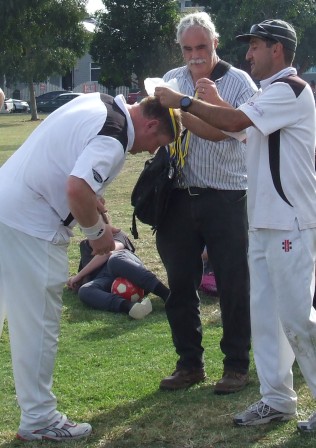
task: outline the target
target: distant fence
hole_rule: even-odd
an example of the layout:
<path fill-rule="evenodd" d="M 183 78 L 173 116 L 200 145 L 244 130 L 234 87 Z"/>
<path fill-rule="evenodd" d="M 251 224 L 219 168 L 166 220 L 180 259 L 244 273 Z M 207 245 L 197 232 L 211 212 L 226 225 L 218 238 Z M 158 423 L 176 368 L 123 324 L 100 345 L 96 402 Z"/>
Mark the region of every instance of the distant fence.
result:
<path fill-rule="evenodd" d="M 114 89 L 110 89 L 101 85 L 97 82 L 86 82 L 77 86 L 72 90 L 75 92 L 81 92 L 85 93 L 98 92 L 105 93 L 113 95 L 123 94 L 126 99 L 130 89 L 125 86 L 121 86 Z M 20 99 L 28 101 L 30 97 L 29 89 L 27 85 L 20 84 L 18 89 L 17 87 L 11 88 L 4 87 L 4 91 L 6 98 L 13 98 Z M 56 84 L 46 83 L 39 83 L 34 85 L 35 96 L 38 96 L 44 93 L 57 90 L 63 90 L 60 86 L 54 85 Z"/>
<path fill-rule="evenodd" d="M 27 84 L 20 84 L 17 86 L 15 86 L 11 88 L 4 87 L 4 91 L 6 98 L 13 98 L 25 100 L 29 100 L 30 96 L 29 89 Z M 38 96 L 42 94 L 50 91 L 61 90 L 61 87 L 54 84 L 48 83 L 43 83 L 35 84 L 34 82 L 34 86 L 35 96 Z"/>

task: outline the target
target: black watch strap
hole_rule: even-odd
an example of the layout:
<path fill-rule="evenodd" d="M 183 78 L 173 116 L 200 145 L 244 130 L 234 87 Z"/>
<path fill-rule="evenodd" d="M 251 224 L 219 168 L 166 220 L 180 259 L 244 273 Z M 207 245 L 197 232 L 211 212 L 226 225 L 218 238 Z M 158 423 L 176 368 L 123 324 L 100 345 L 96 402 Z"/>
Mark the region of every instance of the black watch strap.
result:
<path fill-rule="evenodd" d="M 193 98 L 188 96 L 185 96 L 181 98 L 180 103 L 180 109 L 185 112 L 187 112 L 189 107 L 191 106 Z"/>

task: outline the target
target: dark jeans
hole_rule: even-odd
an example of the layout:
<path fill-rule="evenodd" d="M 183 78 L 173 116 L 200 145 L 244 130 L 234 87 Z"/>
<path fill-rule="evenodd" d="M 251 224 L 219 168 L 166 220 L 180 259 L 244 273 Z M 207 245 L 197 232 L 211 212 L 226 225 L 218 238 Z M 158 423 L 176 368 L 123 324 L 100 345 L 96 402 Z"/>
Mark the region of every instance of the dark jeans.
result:
<path fill-rule="evenodd" d="M 158 229 L 156 238 L 157 248 L 166 269 L 171 293 L 166 303 L 166 311 L 172 333 L 173 341 L 179 358 L 177 366 L 188 368 L 200 367 L 204 366 L 202 340 L 202 329 L 200 315 L 200 301 L 197 291 L 200 284 L 203 270 L 201 255 L 205 245 L 214 270 L 220 302 L 223 330 L 220 346 L 224 356 L 224 368 L 246 373 L 249 367 L 250 333 L 249 289 L 249 276 L 247 256 L 248 244 L 248 226 L 246 208 L 246 191 L 228 191 L 209 189 L 198 189 L 192 188 L 191 193 L 202 192 L 201 194 L 191 196 L 187 190 L 176 189 L 172 193 L 170 205 L 163 223 Z"/>
<path fill-rule="evenodd" d="M 104 310 L 114 312 L 120 312 L 122 303 L 127 300 L 115 294 L 111 293 L 111 286 L 116 277 L 124 277 L 147 292 L 152 292 L 160 281 L 151 271 L 147 270 L 139 258 L 134 254 L 128 250 L 124 250 L 114 251 L 107 262 L 103 266 L 94 279 L 80 287 L 78 294 L 81 301 L 95 309 Z M 135 304 L 131 302 L 130 308 Z"/>

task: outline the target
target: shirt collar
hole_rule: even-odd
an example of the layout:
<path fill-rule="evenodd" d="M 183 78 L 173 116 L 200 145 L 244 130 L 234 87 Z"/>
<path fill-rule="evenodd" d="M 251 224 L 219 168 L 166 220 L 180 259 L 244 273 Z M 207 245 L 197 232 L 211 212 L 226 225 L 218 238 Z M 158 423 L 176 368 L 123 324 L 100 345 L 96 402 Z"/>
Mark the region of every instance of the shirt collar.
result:
<path fill-rule="evenodd" d="M 273 75 L 273 76 L 267 79 L 260 81 L 260 85 L 262 89 L 263 90 L 274 81 L 277 79 L 285 77 L 292 75 L 296 75 L 297 73 L 296 69 L 293 67 L 286 67 L 286 68 Z"/>
<path fill-rule="evenodd" d="M 128 141 L 126 153 L 131 149 L 134 143 L 135 136 L 135 132 L 133 123 L 129 112 L 125 98 L 122 94 L 118 94 L 120 95 L 115 96 L 114 100 L 115 102 L 120 108 L 124 113 L 126 115 L 127 123 L 127 129 Z"/>

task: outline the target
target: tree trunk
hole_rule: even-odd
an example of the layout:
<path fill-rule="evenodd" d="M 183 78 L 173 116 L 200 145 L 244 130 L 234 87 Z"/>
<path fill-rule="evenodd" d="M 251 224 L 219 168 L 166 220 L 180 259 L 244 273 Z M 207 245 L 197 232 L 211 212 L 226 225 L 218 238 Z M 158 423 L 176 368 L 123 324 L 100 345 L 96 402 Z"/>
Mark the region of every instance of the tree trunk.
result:
<path fill-rule="evenodd" d="M 311 65 L 309 58 L 308 56 L 303 62 L 300 67 L 297 71 L 298 75 L 301 76 L 304 72 L 308 70 L 308 69 Z"/>
<path fill-rule="evenodd" d="M 144 77 L 137 77 L 138 81 L 138 86 L 142 96 L 147 96 L 147 93 L 145 89 L 144 82 Z"/>
<path fill-rule="evenodd" d="M 35 94 L 33 81 L 32 79 L 28 81 L 28 82 L 30 97 L 31 118 L 31 121 L 37 121 L 38 119 L 37 106 L 35 98 Z"/>

